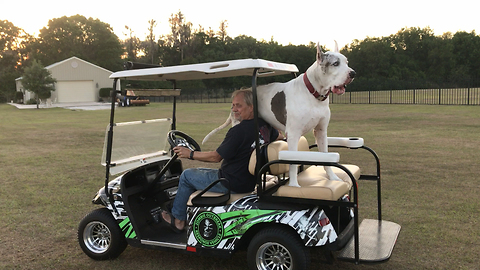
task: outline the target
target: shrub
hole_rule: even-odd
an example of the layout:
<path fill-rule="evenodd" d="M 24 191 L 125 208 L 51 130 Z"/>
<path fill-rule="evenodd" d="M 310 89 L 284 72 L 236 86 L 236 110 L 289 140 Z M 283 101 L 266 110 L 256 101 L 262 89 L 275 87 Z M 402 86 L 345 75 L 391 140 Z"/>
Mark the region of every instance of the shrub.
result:
<path fill-rule="evenodd" d="M 37 103 L 36 99 L 32 98 L 25 103 L 28 105 L 30 105 L 37 104 Z"/>
<path fill-rule="evenodd" d="M 15 101 L 18 102 L 23 101 L 23 99 L 24 97 L 22 92 L 17 91 L 15 94 Z"/>
<path fill-rule="evenodd" d="M 112 90 L 112 88 L 101 88 L 99 91 L 99 96 L 102 98 L 106 98 L 110 97 L 110 94 Z"/>

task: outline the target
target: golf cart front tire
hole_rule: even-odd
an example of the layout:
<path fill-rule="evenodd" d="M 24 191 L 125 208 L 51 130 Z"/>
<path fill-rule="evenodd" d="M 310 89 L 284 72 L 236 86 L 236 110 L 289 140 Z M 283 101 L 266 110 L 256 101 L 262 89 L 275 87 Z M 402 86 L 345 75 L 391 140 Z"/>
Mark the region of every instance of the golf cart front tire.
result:
<path fill-rule="evenodd" d="M 298 235 L 288 228 L 278 227 L 266 228 L 258 232 L 253 238 L 249 245 L 247 252 L 247 258 L 249 269 L 254 270 L 299 269 L 308 269 L 310 262 L 310 253 L 301 240 Z"/>
<path fill-rule="evenodd" d="M 109 210 L 105 208 L 101 208 L 92 211 L 83 218 L 79 225 L 78 232 L 78 239 L 80 246 L 86 255 L 96 260 L 104 260 L 117 258 L 125 249 L 127 247 L 127 243 L 117 222 L 113 217 Z"/>

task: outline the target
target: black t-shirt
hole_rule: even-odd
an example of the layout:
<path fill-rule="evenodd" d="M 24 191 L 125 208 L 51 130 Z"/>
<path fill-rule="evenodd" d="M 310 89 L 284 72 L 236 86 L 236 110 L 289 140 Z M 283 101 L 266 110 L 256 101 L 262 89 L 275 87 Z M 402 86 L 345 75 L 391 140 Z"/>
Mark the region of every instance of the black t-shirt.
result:
<path fill-rule="evenodd" d="M 252 118 L 251 120 L 243 120 L 237 125 L 229 129 L 223 141 L 216 151 L 223 159 L 219 173 L 219 177 L 224 177 L 229 181 L 231 191 L 238 193 L 244 193 L 253 191 L 256 183 L 254 175 L 251 175 L 248 169 L 249 160 L 252 152 L 255 148 L 255 139 L 256 141 L 254 121 Z M 263 120 L 259 119 L 260 144 L 268 143 L 276 140 L 279 134 L 277 130 L 273 128 Z"/>

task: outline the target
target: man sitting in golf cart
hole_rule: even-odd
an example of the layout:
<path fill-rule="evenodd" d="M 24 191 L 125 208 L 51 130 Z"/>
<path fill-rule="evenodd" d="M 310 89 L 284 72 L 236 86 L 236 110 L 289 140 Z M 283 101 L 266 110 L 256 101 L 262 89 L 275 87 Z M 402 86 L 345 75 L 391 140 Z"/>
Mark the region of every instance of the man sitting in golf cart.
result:
<path fill-rule="evenodd" d="M 250 89 L 243 89 L 235 91 L 232 95 L 232 109 L 234 116 L 240 123 L 229 130 L 220 146 L 214 151 L 205 152 L 193 151 L 184 147 L 178 146 L 173 149 L 176 154 L 181 158 L 187 158 L 207 162 L 219 162 L 223 160 L 220 169 L 197 168 L 184 170 L 180 177 L 178 190 L 170 213 L 166 211 L 162 211 L 162 217 L 176 233 L 184 230 L 185 226 L 187 203 L 190 195 L 197 190 L 203 189 L 213 182 L 221 178 L 225 178 L 229 183 L 231 193 L 244 193 L 253 191 L 256 183 L 255 177 L 248 172 L 248 165 L 250 156 L 255 146 L 256 137 L 255 133 L 253 105 L 253 97 Z M 260 118 L 259 121 L 260 143 L 269 143 L 277 139 L 283 139 L 283 135 Z M 224 193 L 228 192 L 228 188 L 221 183 L 214 185 L 214 187 L 208 191 Z"/>

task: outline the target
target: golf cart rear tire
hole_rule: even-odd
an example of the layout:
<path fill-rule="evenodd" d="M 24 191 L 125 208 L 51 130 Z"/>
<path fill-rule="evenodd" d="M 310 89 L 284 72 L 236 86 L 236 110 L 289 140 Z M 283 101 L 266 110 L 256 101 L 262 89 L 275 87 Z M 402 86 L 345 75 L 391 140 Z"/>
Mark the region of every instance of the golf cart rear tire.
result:
<path fill-rule="evenodd" d="M 295 232 L 288 228 L 278 227 L 266 228 L 257 233 L 253 238 L 249 245 L 247 252 L 247 260 L 250 270 L 293 269 L 308 269 L 310 262 L 310 250 L 305 247 L 304 244 L 300 238 Z"/>
<path fill-rule="evenodd" d="M 78 232 L 78 239 L 80 246 L 86 255 L 96 260 L 104 260 L 117 258 L 125 249 L 127 247 L 127 243 L 117 222 L 107 208 L 101 208 L 92 211 L 83 218 L 79 225 Z"/>

